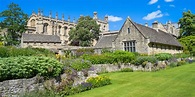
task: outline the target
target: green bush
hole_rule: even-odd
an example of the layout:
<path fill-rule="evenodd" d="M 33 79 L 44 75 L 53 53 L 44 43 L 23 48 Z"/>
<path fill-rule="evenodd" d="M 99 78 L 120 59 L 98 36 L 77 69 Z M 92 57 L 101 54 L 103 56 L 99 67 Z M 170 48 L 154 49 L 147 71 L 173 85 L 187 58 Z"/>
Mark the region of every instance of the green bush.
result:
<path fill-rule="evenodd" d="M 81 49 L 77 49 L 75 53 L 76 57 L 79 57 L 83 55 L 84 54 L 93 54 L 94 53 L 94 49 L 92 48 L 83 48 Z"/>
<path fill-rule="evenodd" d="M 111 81 L 108 77 L 104 76 L 99 76 L 95 77 L 91 77 L 87 79 L 87 82 L 92 84 L 92 88 L 95 88 L 107 85 L 111 84 Z"/>
<path fill-rule="evenodd" d="M 55 57 L 55 54 L 52 52 L 46 49 L 40 48 L 19 48 L 8 46 L 6 47 L 0 47 L 0 57 L 2 58 L 7 57 L 11 57 L 26 56 L 42 56 Z"/>
<path fill-rule="evenodd" d="M 190 57 L 190 54 L 182 53 L 179 53 L 172 55 L 177 58 L 186 58 Z"/>
<path fill-rule="evenodd" d="M 9 57 L 9 49 L 6 47 L 0 46 L 0 57 Z"/>
<path fill-rule="evenodd" d="M 154 56 L 139 56 L 134 60 L 131 62 L 136 65 L 141 65 L 145 62 L 157 63 L 155 62 L 157 62 L 157 58 Z"/>
<path fill-rule="evenodd" d="M 177 64 L 177 66 L 185 65 L 187 63 L 184 61 L 179 61 Z"/>
<path fill-rule="evenodd" d="M 130 63 L 134 58 L 135 60 L 135 55 L 133 53 L 125 51 L 114 51 L 116 52 L 112 52 L 104 53 L 100 55 L 96 54 L 90 55 L 84 55 L 80 57 L 84 59 L 86 60 L 88 60 L 93 64 L 100 64 L 115 63 Z"/>
<path fill-rule="evenodd" d="M 98 54 L 95 54 L 91 55 L 84 55 L 80 57 L 82 58 L 89 61 L 93 64 L 101 64 L 112 63 L 113 62 L 113 58 L 109 56 L 107 56 L 103 54 L 99 55 Z"/>
<path fill-rule="evenodd" d="M 45 77 L 51 77 L 58 76 L 61 72 L 62 68 L 62 64 L 56 60 L 51 58 L 46 57 L 42 57 L 32 56 L 33 57 L 19 56 L 21 57 L 16 57 L 0 58 L 0 81 L 13 79 L 24 78 L 29 78 L 37 75 L 38 74 Z"/>
<path fill-rule="evenodd" d="M 121 72 L 133 72 L 133 69 L 129 68 L 125 68 L 121 69 Z"/>
<path fill-rule="evenodd" d="M 90 68 L 91 66 L 91 62 L 83 59 L 76 59 L 72 60 L 72 62 L 70 63 L 70 67 L 71 67 L 76 70 L 79 71 L 83 70 L 84 69 Z"/>
<path fill-rule="evenodd" d="M 172 58 L 173 56 L 171 54 L 167 53 L 160 53 L 155 55 L 157 59 L 161 61 L 166 60 L 168 60 Z"/>
<path fill-rule="evenodd" d="M 177 63 L 176 62 L 172 62 L 172 64 L 171 62 L 169 66 L 172 67 L 170 68 L 177 67 Z"/>

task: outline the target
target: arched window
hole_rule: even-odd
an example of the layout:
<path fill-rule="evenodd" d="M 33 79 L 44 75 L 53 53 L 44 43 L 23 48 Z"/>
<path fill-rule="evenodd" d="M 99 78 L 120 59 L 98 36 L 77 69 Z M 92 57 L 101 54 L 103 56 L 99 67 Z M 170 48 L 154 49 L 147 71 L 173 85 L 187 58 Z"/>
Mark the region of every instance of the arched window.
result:
<path fill-rule="evenodd" d="M 60 34 L 61 32 L 61 26 L 59 24 L 58 29 L 59 27 L 58 31 L 58 35 L 62 35 Z"/>
<path fill-rule="evenodd" d="M 33 19 L 29 22 L 31 23 L 31 27 L 35 27 L 35 20 Z"/>
<path fill-rule="evenodd" d="M 67 35 L 67 31 L 68 27 L 65 26 L 64 29 L 64 35 Z"/>
<path fill-rule="evenodd" d="M 52 22 L 52 35 L 54 35 L 54 22 Z"/>
<path fill-rule="evenodd" d="M 43 28 L 43 33 L 47 33 L 47 28 L 48 24 L 46 23 L 44 23 Z"/>

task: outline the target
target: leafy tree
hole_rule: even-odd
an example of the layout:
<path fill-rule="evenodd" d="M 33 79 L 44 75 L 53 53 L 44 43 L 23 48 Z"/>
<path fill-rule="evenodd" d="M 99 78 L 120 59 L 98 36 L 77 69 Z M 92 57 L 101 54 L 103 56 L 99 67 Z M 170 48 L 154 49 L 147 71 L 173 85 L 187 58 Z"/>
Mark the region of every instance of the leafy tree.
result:
<path fill-rule="evenodd" d="M 183 17 L 179 20 L 179 22 L 181 26 L 180 25 L 180 30 L 181 36 L 186 36 L 195 35 L 195 15 L 191 13 L 190 9 L 189 11 L 183 13 Z"/>
<path fill-rule="evenodd" d="M 27 14 L 24 13 L 19 6 L 19 5 L 12 3 L 8 5 L 8 9 L 1 12 L 0 13 L 0 18 L 2 18 L 2 21 L 0 22 L 0 26 L 3 30 L 3 28 L 7 28 L 7 32 L 8 32 L 6 36 L 5 35 L 6 45 L 18 45 L 20 42 L 20 38 L 22 33 L 25 32 L 25 27 L 27 18 L 28 18 Z"/>
<path fill-rule="evenodd" d="M 94 20 L 89 16 L 83 16 L 79 18 L 78 23 L 75 28 L 72 28 L 69 33 L 69 37 L 70 35 L 69 40 L 71 41 L 71 45 L 76 46 L 91 46 L 94 39 L 97 40 L 98 40 L 100 30 L 99 29 L 100 26 L 97 24 L 95 20 Z"/>
<path fill-rule="evenodd" d="M 187 37 L 183 37 L 179 39 L 180 42 L 183 46 L 185 54 L 186 53 L 190 53 L 195 56 L 195 36 L 185 36 Z"/>

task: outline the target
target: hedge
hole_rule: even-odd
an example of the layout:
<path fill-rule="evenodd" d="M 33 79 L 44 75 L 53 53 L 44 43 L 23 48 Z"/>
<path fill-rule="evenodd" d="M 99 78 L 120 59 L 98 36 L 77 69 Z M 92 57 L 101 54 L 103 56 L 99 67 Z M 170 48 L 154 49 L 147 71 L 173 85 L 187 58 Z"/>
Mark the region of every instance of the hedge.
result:
<path fill-rule="evenodd" d="M 80 57 L 86 60 L 88 60 L 93 64 L 99 64 L 114 63 L 129 63 L 133 60 L 135 59 L 135 54 L 134 54 L 130 52 L 125 51 L 121 51 L 117 50 L 118 51 L 112 52 L 104 53 L 100 55 L 96 54 L 92 55 L 84 55 Z"/>

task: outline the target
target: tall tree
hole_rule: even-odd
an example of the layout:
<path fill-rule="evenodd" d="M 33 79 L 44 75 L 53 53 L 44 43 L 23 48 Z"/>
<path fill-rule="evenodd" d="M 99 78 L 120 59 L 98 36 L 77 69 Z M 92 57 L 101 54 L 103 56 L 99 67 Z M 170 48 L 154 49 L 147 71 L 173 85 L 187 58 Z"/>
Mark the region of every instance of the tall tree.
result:
<path fill-rule="evenodd" d="M 24 31 L 25 33 L 25 28 L 26 22 L 28 18 L 27 14 L 24 13 L 19 6 L 19 5 L 12 3 L 8 5 L 8 9 L 1 12 L 0 13 L 0 18 L 2 18 L 2 21 L 0 23 L 0 27 L 3 28 L 7 28 L 7 32 L 8 32 L 5 38 L 6 40 L 6 45 L 18 45 L 20 42 L 21 35 Z"/>
<path fill-rule="evenodd" d="M 183 16 L 179 21 L 180 26 L 180 30 L 181 36 L 186 36 L 195 35 L 195 15 L 191 13 L 190 9 L 189 11 L 185 12 L 183 12 Z"/>
<path fill-rule="evenodd" d="M 76 26 L 76 27 L 71 29 L 69 33 L 69 37 L 70 35 L 69 40 L 71 41 L 71 45 L 76 46 L 91 46 L 93 41 L 94 40 L 98 40 L 99 36 L 100 29 L 99 31 L 100 26 L 97 24 L 95 20 L 94 20 L 89 16 L 83 16 L 81 17 L 80 17 Z"/>

